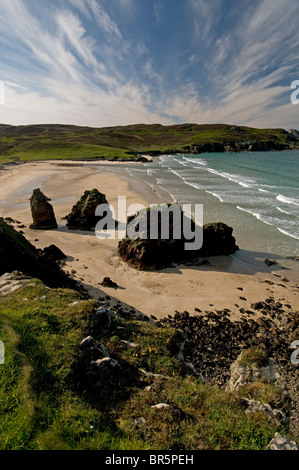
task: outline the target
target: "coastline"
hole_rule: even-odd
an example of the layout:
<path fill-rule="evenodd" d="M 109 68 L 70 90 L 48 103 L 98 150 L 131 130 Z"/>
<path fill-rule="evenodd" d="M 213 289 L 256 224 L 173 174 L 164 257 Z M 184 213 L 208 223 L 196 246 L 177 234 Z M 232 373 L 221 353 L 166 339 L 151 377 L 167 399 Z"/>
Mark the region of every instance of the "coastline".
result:
<path fill-rule="evenodd" d="M 10 167 L 0 172 L 0 217 L 9 217 L 20 222 L 14 227 L 25 225 L 22 229 L 26 238 L 38 248 L 43 248 L 53 243 L 59 247 L 68 257 L 64 268 L 84 285 L 95 298 L 111 297 L 112 302 L 122 302 L 149 316 L 153 315 L 160 319 L 179 311 L 188 311 L 192 314 L 198 314 L 194 309 L 207 310 L 229 309 L 231 317 L 237 319 L 251 311 L 251 304 L 271 297 L 285 305 L 290 305 L 293 310 L 299 309 L 299 290 L 293 281 L 287 282 L 278 277 L 278 272 L 266 268 L 262 270 L 255 266 L 240 263 L 234 256 L 210 258 L 212 266 L 198 267 L 188 267 L 180 265 L 169 269 L 153 272 L 141 272 L 131 268 L 117 256 L 118 240 L 98 240 L 95 235 L 88 232 L 69 231 L 65 226 L 63 218 L 86 190 L 94 187 L 106 195 L 108 202 L 117 207 L 117 196 L 127 196 L 127 206 L 138 203 L 145 205 L 166 202 L 149 187 L 131 180 L 124 167 L 131 162 L 88 162 L 48 161 L 27 163 Z M 28 229 L 31 219 L 29 199 L 32 192 L 38 186 L 51 200 L 59 226 L 57 230 L 43 232 Z M 119 285 L 118 289 L 104 288 L 100 284 L 107 275 Z M 123 167 L 123 178 L 120 171 L 115 172 L 115 165 Z"/>

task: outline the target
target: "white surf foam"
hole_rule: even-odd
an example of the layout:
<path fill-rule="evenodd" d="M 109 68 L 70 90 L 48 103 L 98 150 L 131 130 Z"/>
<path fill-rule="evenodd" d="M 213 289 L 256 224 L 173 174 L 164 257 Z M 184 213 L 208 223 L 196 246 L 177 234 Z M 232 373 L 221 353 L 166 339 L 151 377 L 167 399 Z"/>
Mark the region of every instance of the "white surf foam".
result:
<path fill-rule="evenodd" d="M 276 199 L 281 202 L 292 205 L 299 206 L 299 201 L 298 199 L 286 197 L 282 195 L 278 195 L 277 197 L 276 195 Z"/>

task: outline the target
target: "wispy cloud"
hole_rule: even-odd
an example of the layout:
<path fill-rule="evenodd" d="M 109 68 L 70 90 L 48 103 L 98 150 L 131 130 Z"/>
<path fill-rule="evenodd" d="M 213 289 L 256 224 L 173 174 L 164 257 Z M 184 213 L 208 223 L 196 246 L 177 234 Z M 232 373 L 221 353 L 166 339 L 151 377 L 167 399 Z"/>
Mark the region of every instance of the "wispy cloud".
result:
<path fill-rule="evenodd" d="M 213 34 L 212 32 L 221 17 L 220 10 L 221 4 L 221 0 L 188 0 L 192 11 L 194 23 L 194 28 L 196 36 L 200 37 L 209 43 L 213 40 Z"/>
<path fill-rule="evenodd" d="M 157 23 L 160 23 L 162 20 L 161 14 L 162 12 L 163 6 L 160 2 L 158 2 L 153 5 L 154 13 Z"/>
<path fill-rule="evenodd" d="M 168 0 L 143 3 L 135 0 L 52 0 L 51 5 L 25 0 L 0 0 L 0 16 L 1 80 L 6 82 L 6 102 L 0 108 L 0 122 L 22 124 L 32 122 L 58 122 L 101 126 L 141 122 L 222 122 L 251 125 L 285 127 L 298 127 L 298 109 L 289 100 L 291 82 L 298 78 L 297 72 L 299 41 L 297 22 L 299 7 L 297 0 L 253 0 L 249 3 L 245 0 L 236 3 L 232 0 L 188 0 L 183 4 L 178 0 Z M 183 20 L 191 27 L 185 27 Z"/>

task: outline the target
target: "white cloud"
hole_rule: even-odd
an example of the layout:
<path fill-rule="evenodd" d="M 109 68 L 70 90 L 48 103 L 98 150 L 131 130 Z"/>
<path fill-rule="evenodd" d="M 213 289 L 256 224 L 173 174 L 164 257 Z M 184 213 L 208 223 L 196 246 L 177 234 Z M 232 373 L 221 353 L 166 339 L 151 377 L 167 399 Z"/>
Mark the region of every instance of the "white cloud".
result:
<path fill-rule="evenodd" d="M 119 38 L 121 38 L 121 34 L 117 25 L 110 17 L 98 1 L 94 0 L 85 0 L 94 15 L 95 18 L 99 26 L 105 30 L 109 34 L 117 36 Z"/>
<path fill-rule="evenodd" d="M 220 12 L 221 0 L 188 0 L 192 15 L 193 15 L 194 27 L 194 31 L 197 37 L 200 37 L 206 41 L 206 42 L 211 43 L 214 35 L 212 31 L 220 18 Z"/>
<path fill-rule="evenodd" d="M 163 5 L 159 2 L 158 2 L 153 5 L 153 6 L 155 18 L 157 23 L 161 23 L 162 19 L 162 15 L 161 11 L 163 7 Z"/>
<path fill-rule="evenodd" d="M 64 3 L 64 8 L 58 7 L 35 12 L 26 0 L 0 0 L 0 17 L 1 21 L 0 42 L 6 46 L 6 55 L 13 59 L 11 63 L 4 60 L 1 68 L 6 85 L 6 104 L 0 107 L 0 122 L 23 124 L 42 122 L 56 122 L 100 126 L 147 122 L 159 122 L 166 124 L 177 122 L 222 122 L 263 126 L 297 127 L 299 107 L 291 105 L 287 88 L 292 81 L 299 78 L 293 74 L 296 69 L 299 44 L 297 29 L 298 0 L 260 0 L 243 11 L 234 27 L 216 30 L 214 26 L 218 22 L 221 0 L 187 0 L 192 11 L 198 36 L 192 38 L 196 46 L 191 50 L 184 44 L 181 50 L 169 50 L 165 68 L 156 68 L 159 57 L 141 37 L 126 35 L 122 22 L 109 15 L 108 2 L 91 0 L 69 0 Z M 129 0 L 115 0 L 120 8 L 134 10 L 140 4 Z M 87 28 L 86 18 L 90 22 L 95 21 L 101 32 L 101 43 L 97 42 L 96 31 Z M 198 84 L 205 80 L 208 89 L 201 96 Z M 155 2 L 153 8 L 163 5 L 165 9 L 165 3 Z M 289 75 L 289 85 L 285 81 Z"/>
<path fill-rule="evenodd" d="M 59 12 L 56 16 L 56 20 L 59 27 L 59 31 L 61 36 L 67 38 L 74 49 L 87 65 L 90 65 L 94 66 L 98 64 L 92 52 L 94 44 L 89 38 L 85 36 L 86 31 L 76 16 L 74 16 L 71 12 L 65 11 L 63 12 Z"/>

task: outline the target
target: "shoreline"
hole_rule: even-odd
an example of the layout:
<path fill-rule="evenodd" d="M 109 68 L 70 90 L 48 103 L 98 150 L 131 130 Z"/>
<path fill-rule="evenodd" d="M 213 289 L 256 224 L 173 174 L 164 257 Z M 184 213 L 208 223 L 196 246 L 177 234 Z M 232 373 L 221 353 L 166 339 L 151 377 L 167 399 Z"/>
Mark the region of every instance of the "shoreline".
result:
<path fill-rule="evenodd" d="M 16 226 L 26 225 L 22 229 L 26 238 L 39 249 L 54 243 L 68 256 L 64 269 L 72 274 L 75 279 L 81 282 L 95 298 L 111 297 L 113 303 L 122 302 L 148 316 L 153 315 L 159 319 L 172 315 L 177 311 L 188 311 L 192 314 L 197 314 L 195 309 L 206 310 L 216 310 L 229 309 L 232 317 L 237 319 L 246 314 L 250 315 L 251 304 L 271 297 L 295 309 L 299 309 L 299 290 L 293 281 L 286 282 L 277 276 L 278 272 L 243 264 L 232 256 L 209 257 L 212 267 L 190 267 L 179 265 L 165 270 L 152 272 L 138 271 L 130 267 L 117 256 L 118 240 L 98 240 L 95 235 L 89 232 L 68 231 L 62 219 L 87 189 L 95 187 L 106 195 L 108 202 L 116 207 L 118 195 L 127 197 L 127 204 L 139 203 L 145 205 L 166 202 L 152 190 L 149 184 L 145 187 L 130 180 L 129 175 L 123 178 L 102 162 L 91 162 L 75 167 L 68 161 L 50 161 L 41 163 L 34 162 L 13 166 L 0 173 L 0 216 L 10 218 L 20 221 Z M 29 198 L 34 188 L 39 187 L 51 200 L 59 227 L 51 231 L 42 231 L 30 230 L 31 217 Z M 109 277 L 119 285 L 118 289 L 105 288 L 100 285 L 104 277 Z M 96 164 L 97 172 L 93 168 Z"/>

